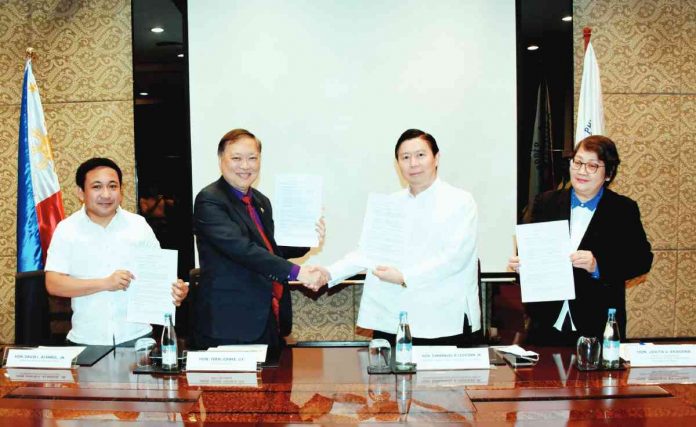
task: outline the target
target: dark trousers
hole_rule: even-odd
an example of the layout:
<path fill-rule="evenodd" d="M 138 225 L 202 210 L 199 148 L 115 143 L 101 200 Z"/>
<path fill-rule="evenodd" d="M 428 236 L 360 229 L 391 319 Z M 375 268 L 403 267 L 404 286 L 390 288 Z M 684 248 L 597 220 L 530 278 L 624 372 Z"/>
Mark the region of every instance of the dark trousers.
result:
<path fill-rule="evenodd" d="M 560 332 L 552 326 L 544 325 L 539 325 L 532 321 L 526 340 L 526 344 L 541 346 L 575 346 L 579 335 L 578 331 L 573 331 L 569 318 L 566 316 Z"/>
<path fill-rule="evenodd" d="M 247 341 L 231 338 L 220 338 L 210 337 L 194 332 L 191 341 L 190 348 L 194 350 L 206 350 L 209 348 L 223 345 L 246 344 L 267 344 L 270 352 L 271 349 L 278 349 L 285 345 L 284 339 L 279 335 L 277 323 L 272 310 L 268 316 L 267 324 L 261 336 L 256 339 L 251 341 Z"/>
<path fill-rule="evenodd" d="M 471 325 L 469 324 L 467 316 L 465 316 L 463 328 L 463 332 L 461 334 L 450 336 L 434 338 L 413 338 L 413 345 L 428 346 L 446 346 L 469 347 L 473 347 L 482 343 L 482 335 L 481 330 L 474 332 L 471 331 Z M 388 333 L 376 330 L 373 333 L 373 338 L 381 338 L 389 341 L 392 346 L 395 346 L 396 338 L 395 334 Z"/>

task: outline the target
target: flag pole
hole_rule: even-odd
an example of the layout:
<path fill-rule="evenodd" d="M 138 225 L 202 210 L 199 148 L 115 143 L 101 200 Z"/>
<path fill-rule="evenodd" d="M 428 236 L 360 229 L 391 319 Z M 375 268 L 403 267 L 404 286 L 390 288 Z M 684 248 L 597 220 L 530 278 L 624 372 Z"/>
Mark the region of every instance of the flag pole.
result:
<path fill-rule="evenodd" d="M 590 41 L 592 31 L 591 27 L 584 27 L 583 29 L 584 47 L 584 51 L 586 51 L 589 43 Z"/>
<path fill-rule="evenodd" d="M 28 47 L 26 50 L 25 59 L 28 60 L 33 60 L 35 56 L 35 51 L 32 47 Z"/>

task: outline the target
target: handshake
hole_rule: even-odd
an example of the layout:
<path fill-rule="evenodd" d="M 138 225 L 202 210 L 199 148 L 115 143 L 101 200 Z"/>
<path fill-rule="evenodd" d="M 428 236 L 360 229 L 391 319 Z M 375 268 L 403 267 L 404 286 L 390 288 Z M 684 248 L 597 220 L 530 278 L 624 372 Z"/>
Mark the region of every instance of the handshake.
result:
<path fill-rule="evenodd" d="M 301 266 L 297 279 L 305 287 L 313 291 L 317 291 L 331 280 L 331 276 L 328 270 L 321 266 Z"/>

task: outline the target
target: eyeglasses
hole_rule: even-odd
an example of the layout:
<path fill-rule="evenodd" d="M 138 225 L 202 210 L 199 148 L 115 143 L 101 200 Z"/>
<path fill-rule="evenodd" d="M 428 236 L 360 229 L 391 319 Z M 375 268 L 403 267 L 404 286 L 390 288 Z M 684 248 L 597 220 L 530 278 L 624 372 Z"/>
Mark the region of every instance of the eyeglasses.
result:
<path fill-rule="evenodd" d="M 586 170 L 588 174 L 595 174 L 599 168 L 605 167 L 604 165 L 600 165 L 596 163 L 590 163 L 592 162 L 585 163 L 580 161 L 576 159 L 571 159 L 570 164 L 571 168 L 575 170 L 580 170 L 584 165 Z"/>

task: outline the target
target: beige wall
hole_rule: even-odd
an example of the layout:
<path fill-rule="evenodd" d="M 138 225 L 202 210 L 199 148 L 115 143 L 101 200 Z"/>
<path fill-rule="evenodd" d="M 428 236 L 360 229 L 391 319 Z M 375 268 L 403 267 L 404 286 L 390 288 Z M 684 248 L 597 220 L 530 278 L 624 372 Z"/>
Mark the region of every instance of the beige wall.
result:
<path fill-rule="evenodd" d="M 582 71 L 582 27 L 589 26 L 593 31 L 591 40 L 599 63 L 605 112 L 606 134 L 617 143 L 622 161 L 613 189 L 638 201 L 643 221 L 655 254 L 655 261 L 647 282 L 628 290 L 628 336 L 636 337 L 696 336 L 696 208 L 696 0 L 576 0 L 574 4 L 575 78 L 576 100 Z"/>
<path fill-rule="evenodd" d="M 647 283 L 629 290 L 629 336 L 696 336 L 696 204 L 696 35 L 696 0 L 591 1 L 585 0 L 574 2 L 576 70 L 582 70 L 582 26 L 593 27 L 593 43 L 600 65 L 604 95 L 607 134 L 617 142 L 623 161 L 614 189 L 639 201 L 648 234 L 657 257 Z M 75 211 L 79 204 L 74 194 L 73 175 L 78 163 L 96 154 L 114 158 L 124 170 L 126 209 L 134 209 L 134 170 L 130 0 L 106 0 L 97 2 L 49 0 L 2 0 L 0 6 L 0 215 L 0 343 L 14 340 L 14 294 L 16 205 L 17 133 L 24 50 L 30 45 L 38 51 L 33 70 L 39 85 L 67 212 Z M 316 298 L 293 292 L 296 310 L 296 339 L 359 339 L 354 328 L 361 287 L 349 286 L 338 292 Z M 581 76 L 576 72 L 576 92 Z"/>
<path fill-rule="evenodd" d="M 125 194 L 124 207 L 131 210 L 135 208 L 131 32 L 131 9 L 129 0 L 75 1 L 49 0 L 1 0 L 0 8 L 0 231 L 0 343 L 12 342 L 14 338 L 14 274 L 16 270 L 16 208 L 18 124 L 25 49 L 31 46 L 38 52 L 32 66 L 43 102 L 49 136 L 51 140 L 66 211 L 70 214 L 80 206 L 75 194 L 74 173 L 79 163 L 95 155 L 112 157 L 124 171 Z"/>

